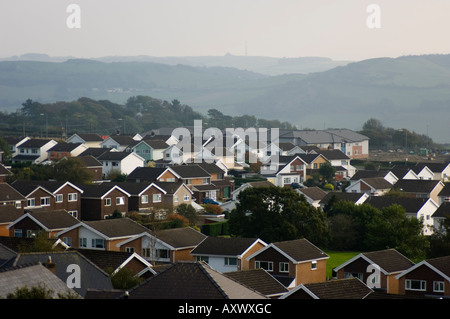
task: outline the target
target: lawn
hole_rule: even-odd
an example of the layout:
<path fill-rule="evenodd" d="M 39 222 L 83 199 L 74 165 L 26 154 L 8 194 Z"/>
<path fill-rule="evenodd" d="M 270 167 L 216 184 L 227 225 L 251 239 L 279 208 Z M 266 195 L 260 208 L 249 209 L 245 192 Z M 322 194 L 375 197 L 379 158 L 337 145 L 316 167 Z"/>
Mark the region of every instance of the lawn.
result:
<path fill-rule="evenodd" d="M 358 254 L 359 254 L 359 252 L 353 251 L 343 251 L 345 252 L 337 251 L 325 251 L 326 254 L 330 257 L 327 261 L 327 277 L 330 278 L 332 277 L 332 269 L 340 265 L 353 257 Z"/>

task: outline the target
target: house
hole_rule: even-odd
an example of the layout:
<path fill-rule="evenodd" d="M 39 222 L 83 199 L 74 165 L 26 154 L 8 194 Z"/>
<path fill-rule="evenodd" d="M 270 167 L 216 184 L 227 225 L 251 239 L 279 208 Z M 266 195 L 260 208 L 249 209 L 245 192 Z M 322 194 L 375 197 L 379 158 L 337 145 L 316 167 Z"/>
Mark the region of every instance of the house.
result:
<path fill-rule="evenodd" d="M 237 188 L 232 192 L 232 199 L 233 201 L 237 201 L 238 199 L 239 193 L 250 187 L 274 187 L 274 184 L 269 181 L 257 181 L 253 182 L 247 182 L 243 184 Z"/>
<path fill-rule="evenodd" d="M 205 262 L 214 269 L 220 272 L 229 272 L 249 269 L 249 263 L 246 258 L 267 245 L 266 243 L 259 239 L 251 238 L 244 238 L 232 237 L 228 238 L 220 237 L 215 237 L 209 236 L 200 243 L 189 253 L 195 257 L 197 261 L 203 261 Z"/>
<path fill-rule="evenodd" d="M 420 167 L 425 166 L 430 169 L 433 173 L 434 174 L 432 179 L 439 180 L 445 182 L 449 181 L 450 177 L 450 162 L 445 162 L 441 163 L 437 162 L 426 162 L 424 163 L 417 163 L 416 165 Z"/>
<path fill-rule="evenodd" d="M 100 162 L 94 157 L 90 155 L 86 155 L 88 156 L 77 156 L 76 158 L 83 163 L 83 164 L 86 168 L 91 174 L 92 178 L 92 181 L 101 181 L 103 178 L 103 166 L 101 162 Z"/>
<path fill-rule="evenodd" d="M 172 265 L 157 275 L 150 278 L 143 283 L 127 291 L 126 299 L 175 299 L 184 300 L 207 299 L 247 299 L 262 300 L 267 299 L 263 295 L 216 271 L 203 262 L 180 262 Z M 188 308 L 185 312 L 188 313 Z"/>
<path fill-rule="evenodd" d="M 142 182 L 170 181 L 175 182 L 177 178 L 175 174 L 168 172 L 166 167 L 136 167 L 132 172 L 127 175 L 126 181 L 139 183 Z M 162 174 L 165 173 L 165 175 Z"/>
<path fill-rule="evenodd" d="M 355 277 L 370 287 L 376 289 L 380 289 L 390 294 L 397 294 L 399 291 L 399 283 L 396 276 L 414 265 L 414 263 L 395 249 L 387 249 L 362 253 L 358 254 L 340 265 L 334 268 L 333 271 L 337 279 L 341 279 Z"/>
<path fill-rule="evenodd" d="M 450 294 L 450 273 L 448 265 L 450 264 L 450 256 L 443 256 L 445 257 L 440 257 L 424 260 L 414 265 L 397 275 L 396 278 L 399 282 L 399 295 L 406 295 L 425 296 L 433 298 L 447 298 Z"/>
<path fill-rule="evenodd" d="M 189 143 L 184 143 L 182 141 L 176 144 L 169 145 L 169 147 L 163 151 L 163 160 L 171 162 L 173 164 L 179 164 L 192 162 L 193 158 L 200 152 L 202 151 L 202 147 Z"/>
<path fill-rule="evenodd" d="M 303 284 L 298 285 L 280 297 L 279 299 L 346 299 L 365 299 L 374 292 L 373 290 L 366 285 L 360 280 L 356 278 L 345 278 L 347 279 L 330 280 L 322 282 Z"/>
<path fill-rule="evenodd" d="M 47 159 L 51 161 L 57 161 L 65 157 L 75 157 L 79 155 L 83 152 L 89 148 L 85 145 L 81 143 L 71 143 L 61 142 L 63 143 L 58 143 L 49 149 L 47 150 L 48 156 L 47 154 Z"/>
<path fill-rule="evenodd" d="M 93 249 L 109 251 L 131 251 L 125 247 L 119 247 L 118 244 L 143 233 L 149 232 L 149 229 L 128 218 L 124 217 L 125 218 L 120 218 L 101 220 L 80 222 L 58 233 L 56 236 L 73 249 Z"/>
<path fill-rule="evenodd" d="M 118 186 L 107 183 L 98 184 L 80 185 L 79 186 L 83 191 L 81 198 L 81 216 L 80 220 L 101 220 L 113 215 L 115 211 L 118 212 L 124 216 L 128 211 L 128 202 L 130 194 Z"/>
<path fill-rule="evenodd" d="M 121 270 L 125 269 L 139 277 L 146 278 L 156 275 L 156 271 L 152 269 L 152 264 L 135 252 L 113 251 L 106 251 L 91 249 L 77 249 L 78 252 L 87 258 L 101 269 L 109 273 L 113 276 Z"/>
<path fill-rule="evenodd" d="M 306 169 L 307 162 L 306 162 L 298 155 L 294 155 L 288 157 L 280 156 L 278 164 L 271 161 L 270 167 L 263 165 L 261 169 L 261 175 L 271 182 L 276 186 L 282 187 L 289 186 L 294 183 L 304 183 L 307 174 Z M 279 167 L 275 167 L 276 171 L 271 171 L 274 165 Z"/>
<path fill-rule="evenodd" d="M 357 170 L 354 175 L 350 178 L 350 182 L 358 181 L 358 180 L 367 178 L 382 177 L 388 181 L 389 183 L 394 184 L 400 179 L 391 172 L 392 171 L 386 170 Z"/>
<path fill-rule="evenodd" d="M 217 197 L 220 200 L 228 199 L 231 198 L 231 194 L 235 188 L 234 181 L 226 176 L 226 172 L 220 167 L 215 163 L 209 163 L 203 162 L 194 164 L 199 166 L 208 173 L 211 177 L 210 183 L 218 190 Z"/>
<path fill-rule="evenodd" d="M 320 150 L 314 152 L 323 156 L 336 170 L 336 180 L 342 180 L 345 178 L 349 178 L 353 176 L 356 172 L 356 168 L 350 164 L 350 157 L 345 154 L 345 153 L 338 149 Z"/>
<path fill-rule="evenodd" d="M 30 162 L 34 164 L 38 164 L 43 162 L 48 159 L 48 155 L 47 151 L 58 143 L 52 139 L 43 139 L 33 138 L 24 142 L 17 146 L 17 155 L 13 156 L 12 161 L 13 163 L 17 163 Z"/>
<path fill-rule="evenodd" d="M 113 136 L 109 136 L 102 141 L 99 145 L 101 148 L 114 149 L 120 152 L 124 152 L 130 145 L 134 145 L 136 140 L 131 136 L 125 135 L 115 135 Z"/>
<path fill-rule="evenodd" d="M 404 193 L 409 194 L 412 196 L 420 198 L 429 198 L 433 199 L 437 203 L 439 203 L 439 199 L 438 196 L 444 187 L 444 183 L 439 180 L 413 180 L 401 179 L 395 184 L 392 189 Z"/>
<path fill-rule="evenodd" d="M 211 183 L 211 175 L 203 168 L 196 164 L 190 164 L 186 165 L 174 165 L 167 168 L 167 171 L 173 174 L 177 179 L 177 181 L 181 181 L 185 184 L 192 190 L 197 203 L 203 203 L 204 198 L 209 198 L 215 200 L 217 199 L 219 188 L 212 184 Z M 158 180 L 162 181 L 164 175 Z"/>
<path fill-rule="evenodd" d="M 61 181 L 16 180 L 10 185 L 13 187 L 27 198 L 27 202 L 26 209 L 43 208 L 47 210 L 65 210 L 70 214 L 78 219 L 81 212 L 81 196 L 83 190 L 71 182 Z"/>
<path fill-rule="evenodd" d="M 348 201 L 353 203 L 356 205 L 360 205 L 364 203 L 369 197 L 370 195 L 366 193 L 356 193 L 350 192 L 352 193 L 344 192 L 337 192 L 331 191 L 333 192 L 328 192 L 327 194 L 319 203 L 322 209 L 327 205 L 332 205 L 332 201 L 334 200 L 339 201 Z"/>
<path fill-rule="evenodd" d="M 67 283 L 61 280 L 52 270 L 51 264 L 34 263 L 26 265 L 8 268 L 0 271 L 0 299 L 7 299 L 8 295 L 16 293 L 18 289 L 25 287 L 31 288 L 34 287 L 41 287 L 49 291 L 51 297 L 57 299 L 61 296 L 69 296 L 72 298 L 81 298 L 81 296 L 71 288 L 68 287 Z"/>
<path fill-rule="evenodd" d="M 431 218 L 433 221 L 433 227 L 435 231 L 445 231 L 445 227 L 443 230 L 443 224 L 446 220 L 446 219 L 450 217 L 450 201 L 446 201 L 446 202 L 441 203 L 434 213 L 433 214 Z"/>
<path fill-rule="evenodd" d="M 89 148 L 97 148 L 101 147 L 100 144 L 104 140 L 102 136 L 98 134 L 94 133 L 75 133 L 66 140 L 67 143 L 80 143 L 85 145 Z"/>
<path fill-rule="evenodd" d="M 45 210 L 31 211 L 27 211 L 6 227 L 8 228 L 10 237 L 19 237 L 34 238 L 38 233 L 43 231 L 47 233 L 49 238 L 55 237 L 57 233 L 65 229 L 73 226 L 79 222 L 78 220 L 64 210 L 47 211 Z"/>
<path fill-rule="evenodd" d="M 289 142 L 300 147 L 305 146 L 314 146 L 320 149 L 339 149 L 346 155 L 352 159 L 359 158 L 367 158 L 369 155 L 369 139 L 368 137 L 348 129 L 331 129 L 327 130 L 288 130 L 279 133 L 279 142 Z"/>
<path fill-rule="evenodd" d="M 21 253 L 16 253 L 16 255 L 7 262 L 0 266 L 2 270 L 11 267 L 23 267 L 27 265 L 40 263 L 51 267 L 57 277 L 65 283 L 67 288 L 69 286 L 83 298 L 88 290 L 88 289 L 109 290 L 113 289 L 112 283 L 108 274 L 92 263 L 92 262 L 76 251 L 70 250 L 71 251 Z"/>
<path fill-rule="evenodd" d="M 440 205 L 445 202 L 450 202 L 450 183 L 445 183 L 443 188 L 438 194 L 438 204 Z"/>
<path fill-rule="evenodd" d="M 9 231 L 8 226 L 16 220 L 21 216 L 23 215 L 23 209 L 17 209 L 13 206 L 7 205 L 1 205 L 0 208 L 0 236 L 9 236 L 10 232 Z M 1 260 L 0 263 L 1 265 Z"/>
<path fill-rule="evenodd" d="M 5 167 L 4 165 L 0 163 L 0 183 L 4 183 L 6 182 L 8 177 L 12 175 L 12 172 L 8 169 L 10 168 Z"/>
<path fill-rule="evenodd" d="M 424 235 L 432 235 L 435 223 L 433 219 L 433 215 L 439 207 L 439 206 L 435 201 L 430 198 L 414 198 L 391 196 L 370 196 L 365 203 L 369 204 L 378 209 L 381 210 L 392 205 L 398 205 L 404 208 L 407 216 L 412 217 L 419 219 L 423 219 L 423 229 Z"/>
<path fill-rule="evenodd" d="M 289 291 L 286 287 L 277 280 L 265 270 L 260 268 L 258 269 L 243 270 L 223 273 L 228 277 L 258 292 L 263 295 L 267 298 L 272 299 L 277 299 L 282 296 Z"/>
<path fill-rule="evenodd" d="M 138 141 L 131 147 L 131 151 L 136 153 L 145 159 L 146 163 L 152 161 L 159 160 L 163 159 L 163 151 L 169 147 L 169 146 L 166 142 L 162 140 L 148 139 L 143 139 L 145 140 Z"/>
<path fill-rule="evenodd" d="M 111 173 L 115 172 L 126 175 L 131 173 L 136 167 L 141 167 L 145 166 L 145 161 L 142 157 L 137 154 L 132 152 L 118 151 L 111 151 L 102 154 L 96 158 L 97 160 L 102 163 L 102 173 L 105 178 Z"/>
<path fill-rule="evenodd" d="M 206 235 L 190 227 L 183 227 L 181 228 L 176 228 L 144 232 L 131 237 L 117 244 L 117 247 L 122 251 L 132 251 L 137 253 L 150 262 L 159 264 L 164 263 L 171 263 L 191 261 L 192 262 L 195 258 L 190 253 L 196 246 L 206 238 Z"/>
<path fill-rule="evenodd" d="M 304 196 L 308 203 L 317 208 L 321 207 L 320 206 L 320 202 L 327 194 L 327 192 L 316 186 L 312 187 L 300 188 L 295 189 L 297 193 Z"/>
<path fill-rule="evenodd" d="M 27 136 L 25 137 L 7 136 L 3 136 L 3 139 L 8 143 L 12 158 L 13 157 L 17 155 L 18 155 L 18 146 L 22 144 L 24 142 L 30 139 L 32 139 L 31 138 Z"/>
<path fill-rule="evenodd" d="M 176 209 L 177 205 L 184 204 L 191 205 L 195 202 L 194 193 L 187 185 L 182 182 L 156 182 L 155 184 L 161 189 L 165 191 L 162 201 L 163 201 L 163 208 L 171 210 Z M 160 218 L 162 218 L 166 215 L 161 215 Z"/>
<path fill-rule="evenodd" d="M 2 182 L 1 184 L 0 182 L 0 207 L 3 206 L 10 206 L 21 211 L 23 211 L 23 207 L 26 206 L 26 197 L 15 188 L 10 185 L 10 184 Z"/>
<path fill-rule="evenodd" d="M 415 180 L 420 179 L 416 172 L 408 166 L 401 165 L 397 165 L 390 169 L 390 170 L 397 178 L 399 180 L 403 179 L 408 180 Z"/>
<path fill-rule="evenodd" d="M 346 192 L 359 193 L 366 193 L 373 196 L 380 196 L 388 193 L 392 188 L 394 186 L 383 177 L 372 177 L 370 178 L 363 178 L 357 181 L 352 181 L 351 185 L 346 188 Z"/>
<path fill-rule="evenodd" d="M 279 281 L 289 288 L 302 284 L 325 281 L 326 279 L 326 263 L 329 256 L 306 239 L 299 239 L 295 240 L 272 243 L 259 250 L 247 258 L 249 262 L 249 269 L 263 268 L 267 271 Z"/>
<path fill-rule="evenodd" d="M 95 147 L 91 147 L 87 149 L 77 156 L 80 157 L 91 156 L 97 159 L 99 156 L 112 150 L 113 149 Z"/>
<path fill-rule="evenodd" d="M 112 188 L 115 184 L 127 192 L 130 195 L 128 199 L 128 211 L 135 211 L 141 213 L 150 213 L 153 209 L 160 208 L 164 204 L 163 199 L 167 192 L 159 186 L 154 183 L 148 182 L 144 183 L 124 182 L 104 182 L 101 184 L 110 185 Z"/>

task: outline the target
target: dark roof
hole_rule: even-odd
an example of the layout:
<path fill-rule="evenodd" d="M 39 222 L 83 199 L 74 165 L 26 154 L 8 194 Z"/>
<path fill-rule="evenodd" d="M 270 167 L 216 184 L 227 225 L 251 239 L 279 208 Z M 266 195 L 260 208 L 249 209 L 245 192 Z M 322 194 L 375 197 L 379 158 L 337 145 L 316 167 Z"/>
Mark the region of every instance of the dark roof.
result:
<path fill-rule="evenodd" d="M 0 175 L 10 175 L 13 173 L 8 169 L 4 166 L 4 165 L 0 163 Z"/>
<path fill-rule="evenodd" d="M 390 171 L 378 170 L 379 171 L 371 170 L 359 170 L 349 179 L 353 180 L 357 180 L 365 178 L 376 177 L 385 177 L 388 173 Z"/>
<path fill-rule="evenodd" d="M 258 292 L 264 295 L 269 297 L 279 295 L 290 291 L 282 284 L 265 270 L 260 268 L 256 269 L 230 272 L 225 273 L 225 275 Z"/>
<path fill-rule="evenodd" d="M 106 236 L 110 238 L 125 236 L 130 236 L 139 235 L 145 232 L 150 232 L 150 230 L 143 226 L 128 218 L 124 217 L 125 218 L 108 219 L 104 220 L 86 221 L 85 220 L 84 224 L 96 230 Z"/>
<path fill-rule="evenodd" d="M 427 259 L 426 262 L 434 267 L 443 273 L 447 276 L 450 276 L 450 256 L 445 256 L 441 257 L 434 258 L 430 259 Z"/>
<path fill-rule="evenodd" d="M 450 196 L 450 183 L 445 183 L 443 189 L 439 192 L 438 196 L 446 196 L 444 197 Z"/>
<path fill-rule="evenodd" d="M 297 191 L 307 196 L 313 200 L 320 200 L 324 198 L 327 194 L 327 192 L 316 186 L 312 187 L 302 188 L 297 189 Z"/>
<path fill-rule="evenodd" d="M 86 167 L 102 167 L 102 163 L 97 160 L 94 156 L 90 155 L 85 155 L 87 156 L 77 156 L 76 158 L 80 160 Z"/>
<path fill-rule="evenodd" d="M 115 141 L 120 145 L 131 145 L 135 143 L 135 141 L 132 136 L 126 135 L 110 135 L 112 136 L 108 136 Z"/>
<path fill-rule="evenodd" d="M 208 173 L 211 174 L 220 174 L 224 173 L 224 170 L 222 169 L 214 163 L 211 163 L 203 162 L 194 164 L 199 166 Z M 186 165 L 190 165 L 192 164 L 188 164 Z"/>
<path fill-rule="evenodd" d="M 361 179 L 361 181 L 376 189 L 389 189 L 394 185 L 389 182 L 383 177 L 371 177 L 369 178 L 365 178 Z"/>
<path fill-rule="evenodd" d="M 219 237 L 209 236 L 204 240 L 195 248 L 191 252 L 192 255 L 209 255 L 232 256 L 239 256 L 241 255 L 254 244 L 258 240 L 255 238 L 227 237 Z"/>
<path fill-rule="evenodd" d="M 133 196 L 136 196 L 153 183 L 151 182 L 143 182 L 139 183 L 133 182 L 103 182 L 100 184 L 108 185 L 112 188 L 115 184 L 116 185 L 127 192 L 128 193 Z"/>
<path fill-rule="evenodd" d="M 77 219 L 64 210 L 44 211 L 31 211 L 32 210 L 25 212 L 35 219 L 49 230 L 62 229 L 70 227 L 75 225 L 79 223 Z"/>
<path fill-rule="evenodd" d="M 62 186 L 67 183 L 67 181 L 45 180 L 19 180 L 21 181 L 17 181 L 13 182 L 13 185 L 21 185 L 18 187 L 24 187 L 26 186 L 23 186 L 28 184 L 29 189 L 36 188 L 40 186 L 46 190 L 52 193 L 56 192 Z M 75 187 L 79 187 L 74 184 L 71 184 Z"/>
<path fill-rule="evenodd" d="M 39 148 L 53 140 L 51 139 L 41 139 L 33 138 L 26 141 L 18 146 L 20 148 Z"/>
<path fill-rule="evenodd" d="M 340 192 L 328 192 L 326 196 L 320 201 L 320 204 L 325 204 L 334 196 L 339 200 L 354 202 L 358 201 L 361 197 L 365 195 L 364 193 L 360 193 Z"/>
<path fill-rule="evenodd" d="M 176 165 L 170 166 L 170 168 L 183 178 L 196 178 L 211 177 L 211 175 L 201 167 L 200 166 L 196 164 L 191 164 L 193 165 Z"/>
<path fill-rule="evenodd" d="M 396 204 L 402 206 L 405 210 L 406 213 L 417 213 L 423 206 L 428 199 L 429 198 L 417 198 L 390 196 L 371 196 L 364 202 L 371 205 L 380 210 L 386 207 Z"/>
<path fill-rule="evenodd" d="M 326 158 L 326 159 L 331 160 L 350 159 L 347 155 L 340 150 L 335 149 L 333 150 L 316 150 L 317 153 L 320 154 Z"/>
<path fill-rule="evenodd" d="M 166 149 L 170 146 L 163 140 L 153 139 L 149 139 L 145 138 L 143 141 L 148 144 L 148 145 L 154 149 Z"/>
<path fill-rule="evenodd" d="M 15 208 L 14 206 L 8 205 L 0 205 L 0 224 L 6 223 L 10 223 L 14 221 L 18 218 L 23 215 L 23 212 L 19 209 Z"/>
<path fill-rule="evenodd" d="M 389 273 L 400 272 L 405 270 L 409 268 L 415 264 L 406 257 L 394 249 L 388 249 L 382 250 L 362 253 L 365 256 L 376 264 L 382 269 Z"/>
<path fill-rule="evenodd" d="M 158 239 L 168 244 L 176 249 L 196 246 L 207 237 L 203 234 L 190 227 L 183 227 L 181 228 L 177 228 L 162 230 L 155 233 L 154 234 Z"/>
<path fill-rule="evenodd" d="M 253 299 L 264 298 L 262 295 L 242 285 L 236 281 L 222 274 L 215 271 L 206 264 L 197 262 L 199 263 L 177 263 L 147 280 L 133 289 L 129 290 L 129 299 L 183 299 L 187 300 L 200 299 L 235 299 L 239 298 L 248 299 Z"/>
<path fill-rule="evenodd" d="M 353 277 L 351 278 L 331 280 L 315 283 L 310 283 L 299 286 L 292 291 L 286 298 L 287 299 L 291 297 L 295 298 L 295 294 L 300 290 L 305 288 L 315 296 L 319 299 L 364 299 L 374 291 L 371 289 L 360 280 Z"/>
<path fill-rule="evenodd" d="M 32 183 L 31 181 L 25 180 L 15 180 L 11 185 L 11 186 L 24 196 L 27 196 L 38 188 L 40 187 L 47 191 L 47 192 L 51 193 L 51 191 L 47 190 L 41 186 L 37 184 Z"/>
<path fill-rule="evenodd" d="M 411 168 L 411 167 L 406 166 L 402 165 L 398 166 L 398 165 L 390 169 L 390 170 L 399 180 L 403 178 L 408 172 L 412 170 L 415 173 Z"/>
<path fill-rule="evenodd" d="M 444 201 L 432 215 L 432 218 L 448 218 L 450 215 L 450 202 Z"/>
<path fill-rule="evenodd" d="M 108 160 L 112 161 L 116 160 L 118 161 L 122 160 L 132 154 L 133 153 L 127 152 L 114 151 L 110 151 L 102 154 L 97 157 L 97 160 L 101 161 L 105 160 L 108 161 Z"/>
<path fill-rule="evenodd" d="M 0 202 L 9 201 L 25 200 L 25 197 L 16 189 L 10 185 L 6 183 L 0 183 Z"/>
<path fill-rule="evenodd" d="M 105 153 L 110 151 L 110 149 L 106 148 L 92 148 L 92 147 L 87 149 L 77 156 L 79 157 L 90 156 L 94 156 L 92 157 L 97 158 L 101 155 Z"/>
<path fill-rule="evenodd" d="M 432 171 L 438 173 L 442 172 L 446 167 L 450 165 L 450 163 L 448 162 L 425 162 L 423 163 L 417 163 L 417 166 L 422 167 L 426 166 L 427 167 Z"/>
<path fill-rule="evenodd" d="M 110 251 L 87 249 L 78 249 L 77 251 L 81 254 L 87 258 L 101 269 L 105 270 L 110 266 L 114 271 L 125 262 L 132 254 L 131 252 L 117 251 Z"/>
<path fill-rule="evenodd" d="M 429 193 L 441 182 L 438 180 L 410 180 L 400 179 L 395 183 L 393 188 L 404 192 L 419 193 Z"/>
<path fill-rule="evenodd" d="M 157 179 L 167 168 L 153 167 L 137 167 L 127 176 L 127 180 L 132 180 L 139 179 L 149 181 L 156 181 Z"/>
<path fill-rule="evenodd" d="M 47 152 L 68 152 L 72 151 L 81 145 L 83 144 L 79 143 L 73 143 L 59 142 L 59 143 L 50 148 Z"/>
<path fill-rule="evenodd" d="M 275 246 L 285 253 L 293 259 L 298 262 L 304 261 L 325 258 L 330 257 L 306 239 L 299 239 L 295 240 L 277 242 L 273 243 L 274 247 Z"/>
<path fill-rule="evenodd" d="M 103 139 L 99 134 L 93 133 L 76 133 L 76 135 L 77 135 L 85 141 L 87 142 L 94 141 L 103 141 Z"/>
<path fill-rule="evenodd" d="M 98 184 L 89 184 L 77 185 L 79 188 L 83 190 L 82 197 L 83 198 L 100 198 L 106 194 L 110 191 L 115 187 L 115 185 L 111 183 L 100 183 Z"/>
<path fill-rule="evenodd" d="M 160 182 L 158 181 L 154 183 L 159 186 L 161 188 L 165 190 L 168 195 L 174 194 L 184 183 L 182 182 Z"/>

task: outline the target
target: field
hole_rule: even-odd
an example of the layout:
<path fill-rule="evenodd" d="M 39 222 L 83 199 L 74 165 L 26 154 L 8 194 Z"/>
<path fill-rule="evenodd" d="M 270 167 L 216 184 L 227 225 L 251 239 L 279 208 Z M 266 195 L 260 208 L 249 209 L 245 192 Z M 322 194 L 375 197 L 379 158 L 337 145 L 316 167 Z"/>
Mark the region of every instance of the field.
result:
<path fill-rule="evenodd" d="M 340 265 L 353 257 L 358 254 L 360 253 L 351 251 L 347 252 L 331 251 L 325 251 L 326 254 L 331 257 L 327 260 L 327 278 L 331 278 L 332 276 L 332 269 Z"/>

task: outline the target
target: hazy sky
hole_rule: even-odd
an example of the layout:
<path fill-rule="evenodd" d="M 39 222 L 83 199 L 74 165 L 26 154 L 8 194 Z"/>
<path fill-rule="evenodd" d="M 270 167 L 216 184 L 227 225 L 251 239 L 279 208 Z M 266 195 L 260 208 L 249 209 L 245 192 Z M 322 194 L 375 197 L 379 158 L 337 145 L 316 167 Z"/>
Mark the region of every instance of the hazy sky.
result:
<path fill-rule="evenodd" d="M 445 0 L 277 0 L 69 0 L 0 0 L 0 58 L 27 53 L 44 53 L 53 56 L 72 56 L 85 58 L 118 55 L 178 56 L 221 55 L 225 54 L 282 57 L 323 56 L 339 60 L 356 60 L 385 56 L 395 57 L 408 54 L 450 53 L 450 1 Z M 65 22 L 71 14 L 65 11 L 70 4 L 77 4 L 80 9 L 80 28 L 69 28 Z M 369 28 L 366 20 L 376 12 L 367 10 L 370 4 L 378 5 L 380 28 Z"/>

